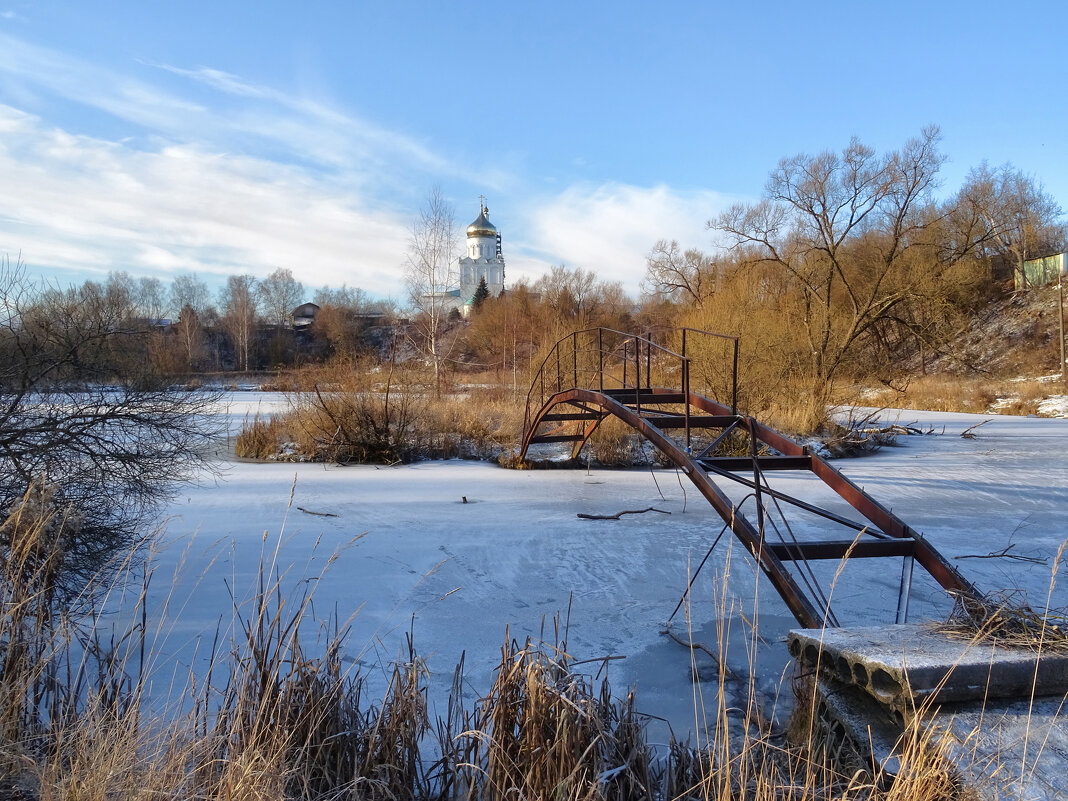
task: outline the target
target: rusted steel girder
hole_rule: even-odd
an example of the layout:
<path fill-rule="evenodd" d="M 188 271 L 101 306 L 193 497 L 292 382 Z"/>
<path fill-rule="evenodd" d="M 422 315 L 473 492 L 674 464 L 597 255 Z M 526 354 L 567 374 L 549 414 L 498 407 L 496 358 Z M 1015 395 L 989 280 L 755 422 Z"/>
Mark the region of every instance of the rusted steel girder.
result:
<path fill-rule="evenodd" d="M 822 627 L 829 617 L 829 609 L 819 609 L 801 589 L 783 562 L 846 557 L 902 556 L 915 558 L 944 589 L 976 597 L 980 592 L 921 536 L 825 461 L 788 438 L 753 419 L 734 415 L 728 407 L 695 393 L 684 395 L 673 389 L 653 388 L 605 392 L 575 387 L 552 395 L 536 414 L 524 434 L 520 456 L 524 459 L 532 440 L 573 442 L 572 457 L 576 457 L 589 437 L 608 414 L 614 415 L 643 435 L 683 471 L 732 530 L 775 587 L 800 624 L 806 627 Z M 678 429 L 681 416 L 688 433 L 690 427 L 743 427 L 753 442 L 767 444 L 784 456 L 726 461 L 719 464 L 720 470 L 739 470 L 754 467 L 757 477 L 763 468 L 808 469 L 878 529 L 878 540 L 832 541 L 801 543 L 766 543 L 760 532 L 709 477 L 700 461 L 660 430 L 656 423 L 666 420 L 669 427 Z M 584 423 L 581 432 L 564 437 L 536 435 L 541 423 L 561 421 L 565 416 L 552 411 L 562 403 L 593 413 L 594 409 L 602 410 L 595 418 L 567 414 L 566 418 Z M 666 412 L 649 406 L 685 404 L 683 413 Z M 690 413 L 691 406 L 705 414 L 698 417 Z M 625 405 L 633 400 L 635 409 Z"/>
<path fill-rule="evenodd" d="M 753 438 L 770 446 L 787 456 L 807 456 L 810 460 L 810 470 L 838 495 L 882 531 L 893 537 L 914 539 L 916 543 L 915 558 L 944 589 L 974 597 L 980 597 L 980 592 L 921 535 L 866 493 L 862 489 L 819 456 L 808 453 L 805 448 L 787 437 L 752 418 L 747 418 L 743 423 Z M 721 414 L 728 409 L 721 404 L 691 392 L 690 405 L 712 414 Z"/>
<path fill-rule="evenodd" d="M 686 473 L 690 480 L 729 526 L 769 579 L 801 625 L 810 628 L 824 625 L 826 610 L 819 610 L 806 596 L 778 557 L 765 548 L 759 532 L 724 493 L 710 479 L 691 456 L 658 429 L 631 409 L 597 390 L 575 389 L 556 393 L 535 417 L 530 432 L 535 431 L 542 417 L 555 405 L 579 401 L 600 407 L 637 430 Z M 520 456 L 525 456 L 531 435 L 528 431 Z"/>

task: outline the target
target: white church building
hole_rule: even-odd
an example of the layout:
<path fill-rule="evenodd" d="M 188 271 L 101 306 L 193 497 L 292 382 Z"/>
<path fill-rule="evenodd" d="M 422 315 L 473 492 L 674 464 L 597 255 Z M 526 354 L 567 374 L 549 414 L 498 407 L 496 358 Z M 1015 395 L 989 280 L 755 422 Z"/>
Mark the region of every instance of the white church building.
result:
<path fill-rule="evenodd" d="M 500 232 L 488 219 L 489 210 L 485 205 L 484 200 L 480 199 L 480 215 L 466 230 L 467 242 L 467 255 L 459 259 L 458 271 L 459 281 L 459 296 L 463 305 L 462 313 L 467 316 L 480 281 L 484 279 L 490 296 L 498 297 L 504 289 L 505 273 L 505 263 L 502 252 Z"/>
<path fill-rule="evenodd" d="M 480 198 L 480 212 L 478 218 L 466 228 L 466 256 L 460 257 L 451 272 L 452 288 L 444 292 L 422 295 L 423 307 L 431 303 L 446 313 L 456 310 L 466 318 L 471 314 L 475 294 L 481 281 L 485 280 L 489 296 L 498 297 L 505 288 L 505 263 L 501 246 L 501 236 L 498 230 L 488 219 L 489 211 L 484 202 L 484 198 Z"/>

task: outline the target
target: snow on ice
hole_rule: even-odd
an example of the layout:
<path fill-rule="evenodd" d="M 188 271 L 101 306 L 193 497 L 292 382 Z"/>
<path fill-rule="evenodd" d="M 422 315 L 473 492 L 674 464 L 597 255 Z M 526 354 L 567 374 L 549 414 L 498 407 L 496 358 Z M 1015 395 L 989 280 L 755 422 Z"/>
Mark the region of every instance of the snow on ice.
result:
<path fill-rule="evenodd" d="M 468 704 L 488 690 L 504 638 L 556 640 L 556 618 L 570 654 L 581 661 L 616 656 L 606 667 L 616 692 L 636 686 L 640 709 L 667 720 L 678 735 L 694 730 L 694 691 L 713 694 L 715 669 L 698 654 L 699 683 L 692 682 L 690 652 L 663 634 L 664 625 L 723 523 L 677 471 L 664 469 L 511 471 L 484 463 L 449 461 L 390 467 L 228 462 L 221 476 L 184 490 L 169 509 L 164 543 L 156 554 L 152 604 L 167 617 L 156 642 L 158 688 L 204 670 L 216 628 L 233 626 L 234 607 L 253 592 L 261 559 L 276 565 L 290 594 L 314 591 L 308 631 L 335 618 L 352 625 L 344 658 L 369 674 L 372 691 L 384 690 L 386 669 L 404 653 L 409 631 L 429 671 L 430 703 L 444 706 L 455 666 L 464 656 Z M 1038 607 L 1046 603 L 1054 557 L 1068 533 L 1068 420 L 943 413 L 884 412 L 884 422 L 916 423 L 937 433 L 907 437 L 869 457 L 837 461 L 833 464 L 929 539 L 983 591 L 1020 590 Z M 785 632 L 795 625 L 782 601 L 727 532 L 697 579 L 688 606 L 693 639 L 718 650 L 719 625 L 729 626 L 727 663 L 744 674 L 753 666 L 766 697 L 789 696 Z M 835 580 L 833 564 L 818 574 L 844 624 L 893 622 L 899 572 L 858 562 Z M 945 618 L 951 603 L 917 566 L 910 620 Z M 278 396 L 240 392 L 228 411 L 233 422 L 278 408 Z M 794 478 L 779 487 L 850 512 L 811 478 Z M 609 514 L 652 506 L 672 513 L 631 515 L 616 521 L 579 520 L 577 514 Z M 1014 553 L 1044 559 L 1047 564 L 980 557 L 1011 545 Z M 1063 575 L 1051 594 L 1052 606 L 1068 605 Z M 747 648 L 752 621 L 759 621 L 760 640 L 755 656 Z M 688 637 L 685 613 L 678 613 L 672 631 Z M 959 434 L 985 420 L 970 439 Z M 727 488 L 739 502 L 745 492 Z"/>

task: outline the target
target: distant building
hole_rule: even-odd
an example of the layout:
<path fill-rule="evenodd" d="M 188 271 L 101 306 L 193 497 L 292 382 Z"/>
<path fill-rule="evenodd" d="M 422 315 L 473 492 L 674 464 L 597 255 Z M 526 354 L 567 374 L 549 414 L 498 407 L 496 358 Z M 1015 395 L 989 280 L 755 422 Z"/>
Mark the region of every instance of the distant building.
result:
<path fill-rule="evenodd" d="M 1066 266 L 1068 266 L 1068 253 L 1061 253 L 1024 261 L 1022 275 L 1018 273 L 1015 276 L 1015 288 L 1019 290 L 1027 287 L 1037 287 L 1049 284 L 1057 277 L 1066 273 Z"/>
<path fill-rule="evenodd" d="M 502 251 L 500 232 L 488 219 L 488 209 L 480 199 L 480 215 L 466 230 L 467 242 L 467 256 L 459 258 L 459 297 L 462 313 L 466 318 L 471 310 L 474 296 L 480 282 L 484 278 L 491 297 L 498 297 L 505 288 L 505 262 Z"/>
<path fill-rule="evenodd" d="M 485 280 L 490 297 L 497 297 L 503 292 L 505 285 L 505 265 L 501 245 L 501 236 L 496 227 L 488 219 L 488 209 L 480 199 L 480 215 L 466 230 L 467 244 L 467 255 L 459 258 L 455 266 L 455 272 L 449 279 L 456 282 L 449 289 L 433 293 L 423 293 L 420 306 L 424 309 L 432 306 L 445 314 L 459 313 L 466 318 L 472 312 L 474 296 L 481 280 Z"/>
<path fill-rule="evenodd" d="M 293 329 L 301 329 L 310 327 L 313 323 L 317 314 L 320 310 L 320 306 L 314 303 L 309 302 L 300 305 L 292 311 Z"/>

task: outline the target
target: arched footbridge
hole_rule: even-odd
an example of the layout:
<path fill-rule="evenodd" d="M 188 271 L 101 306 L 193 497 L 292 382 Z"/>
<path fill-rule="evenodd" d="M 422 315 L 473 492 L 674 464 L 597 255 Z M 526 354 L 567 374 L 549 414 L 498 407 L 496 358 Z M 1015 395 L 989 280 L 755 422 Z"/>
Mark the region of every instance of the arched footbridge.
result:
<path fill-rule="evenodd" d="M 615 417 L 641 434 L 685 474 L 755 560 L 803 627 L 839 626 L 832 605 L 813 568 L 814 561 L 873 559 L 901 561 L 896 621 L 905 623 L 915 564 L 920 565 L 946 592 L 978 597 L 978 590 L 926 539 L 819 456 L 784 435 L 739 412 L 737 374 L 738 339 L 688 328 L 641 335 L 601 328 L 578 331 L 557 342 L 534 377 L 528 396 L 520 458 L 527 459 L 532 446 L 547 443 L 568 444 L 575 458 L 603 421 Z M 850 514 L 786 492 L 771 483 L 769 473 L 801 471 L 816 477 L 856 513 Z M 819 520 L 820 535 L 798 534 L 790 519 L 799 513 Z M 749 492 L 736 504 L 720 486 L 741 485 Z"/>

